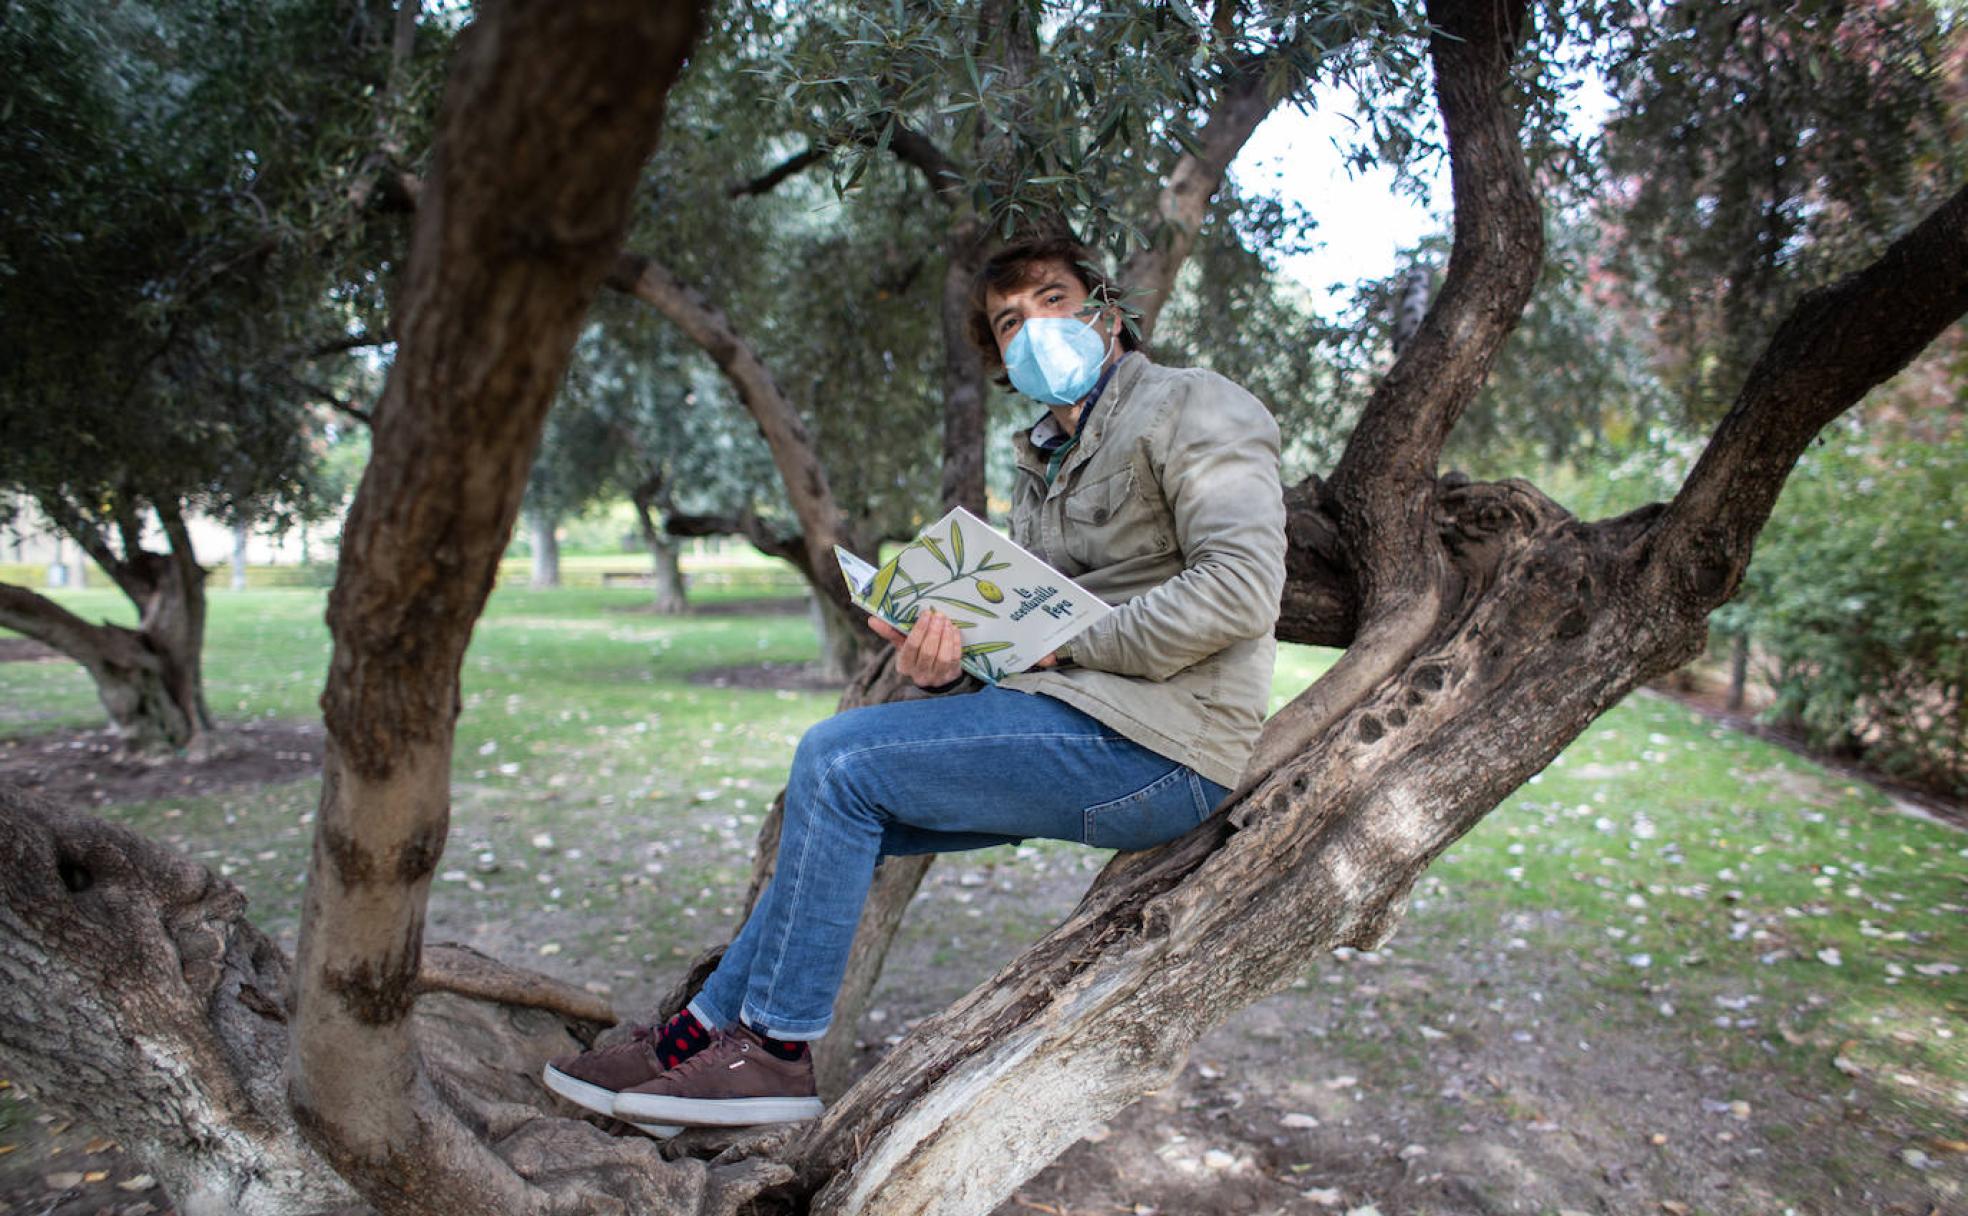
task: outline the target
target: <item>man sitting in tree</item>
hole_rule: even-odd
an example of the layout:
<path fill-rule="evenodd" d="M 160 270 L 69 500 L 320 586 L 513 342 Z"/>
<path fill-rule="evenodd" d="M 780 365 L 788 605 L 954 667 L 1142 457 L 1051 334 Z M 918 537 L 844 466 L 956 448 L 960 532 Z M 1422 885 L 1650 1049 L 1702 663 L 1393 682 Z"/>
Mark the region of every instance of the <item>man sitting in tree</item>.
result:
<path fill-rule="evenodd" d="M 817 724 L 800 740 L 787 783 L 775 874 L 717 968 L 682 1012 L 618 1045 L 553 1060 L 544 1070 L 547 1087 L 578 1104 L 664 1134 L 679 1125 L 740 1125 L 809 1118 L 821 1110 L 808 1043 L 825 1035 L 876 864 L 883 855 L 958 851 L 1046 836 L 1110 849 L 1141 850 L 1190 832 L 1237 783 L 1267 713 L 1285 552 L 1278 427 L 1262 403 L 1209 370 L 1161 368 L 1141 351 L 1089 250 L 1067 239 L 1015 243 L 988 259 L 971 288 L 970 337 L 1013 387 L 1047 409 L 1016 441 L 1017 485 L 1009 523 L 1013 539 L 1116 608 L 1029 671 L 983 687 L 960 671 L 961 636 L 947 616 L 928 610 L 906 636 L 877 619 L 869 625 L 897 647 L 897 670 L 934 696 L 849 710 Z"/>

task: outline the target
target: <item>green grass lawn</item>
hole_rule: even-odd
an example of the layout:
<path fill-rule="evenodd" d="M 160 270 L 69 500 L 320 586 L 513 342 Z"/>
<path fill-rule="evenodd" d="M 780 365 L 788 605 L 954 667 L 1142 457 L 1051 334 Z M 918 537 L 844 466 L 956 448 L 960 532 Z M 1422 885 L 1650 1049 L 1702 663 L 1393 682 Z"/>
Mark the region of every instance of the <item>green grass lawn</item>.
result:
<path fill-rule="evenodd" d="M 1420 882 L 1397 950 L 1418 939 L 1499 959 L 1538 957 L 1576 979 L 1571 1007 L 1549 1011 L 1587 1036 L 1670 1032 L 1737 1080 L 1819 1091 L 1851 1089 L 1875 1117 L 1927 1138 L 1960 1138 L 1968 1094 L 1968 835 L 1892 812 L 1883 797 L 1781 750 L 1714 726 L 1672 702 L 1641 695 L 1616 708 L 1446 854 Z M 632 1009 L 665 987 L 687 956 L 731 930 L 757 823 L 781 784 L 798 734 L 832 709 L 832 694 L 709 688 L 685 678 L 705 666 L 811 659 L 815 640 L 804 614 L 652 616 L 639 589 L 531 591 L 509 584 L 494 595 L 467 654 L 456 757 L 453 835 L 432 900 L 432 938 L 457 937 L 611 993 Z M 303 782 L 103 810 L 110 817 L 176 842 L 229 875 L 251 896 L 257 920 L 292 945 L 318 782 Z M 321 590 L 215 591 L 206 669 L 211 706 L 224 719 L 314 717 L 328 651 Z M 0 740 L 101 722 L 92 688 L 78 668 L 56 663 L 0 663 Z M 1096 859 L 1069 845 L 994 851 L 991 866 L 1090 869 Z M 1331 653 L 1284 647 L 1276 684 L 1280 704 L 1330 664 Z M 1045 931 L 1051 917 L 993 915 L 994 957 Z M 119 596 L 97 589 L 61 597 L 84 616 L 129 617 Z M 1403 1016 L 1429 1017 L 1426 993 Z"/>

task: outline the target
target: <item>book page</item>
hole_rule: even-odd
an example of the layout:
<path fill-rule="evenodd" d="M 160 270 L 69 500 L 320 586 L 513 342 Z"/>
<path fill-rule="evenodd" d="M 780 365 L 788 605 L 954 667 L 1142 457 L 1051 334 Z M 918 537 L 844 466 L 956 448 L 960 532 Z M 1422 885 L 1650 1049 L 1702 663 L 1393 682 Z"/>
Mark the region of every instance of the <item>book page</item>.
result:
<path fill-rule="evenodd" d="M 934 608 L 952 619 L 963 635 L 963 668 L 989 683 L 1026 669 L 1111 610 L 1095 596 L 963 508 L 955 508 L 879 568 L 837 547 L 836 558 L 856 604 L 906 632 L 924 610 Z"/>

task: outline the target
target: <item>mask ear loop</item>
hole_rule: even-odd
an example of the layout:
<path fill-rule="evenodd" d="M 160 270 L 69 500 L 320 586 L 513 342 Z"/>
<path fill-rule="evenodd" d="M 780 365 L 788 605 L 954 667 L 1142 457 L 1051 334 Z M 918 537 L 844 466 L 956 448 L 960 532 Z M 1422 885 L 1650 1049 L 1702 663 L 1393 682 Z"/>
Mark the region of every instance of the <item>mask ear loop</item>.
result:
<path fill-rule="evenodd" d="M 1093 320 L 1082 318 L 1089 327 L 1097 329 L 1095 321 L 1103 316 L 1107 318 L 1110 329 L 1103 357 L 1103 367 L 1112 363 L 1116 358 L 1123 326 L 1125 322 L 1120 310 L 1116 305 L 1110 303 L 1096 307 L 1092 314 Z"/>

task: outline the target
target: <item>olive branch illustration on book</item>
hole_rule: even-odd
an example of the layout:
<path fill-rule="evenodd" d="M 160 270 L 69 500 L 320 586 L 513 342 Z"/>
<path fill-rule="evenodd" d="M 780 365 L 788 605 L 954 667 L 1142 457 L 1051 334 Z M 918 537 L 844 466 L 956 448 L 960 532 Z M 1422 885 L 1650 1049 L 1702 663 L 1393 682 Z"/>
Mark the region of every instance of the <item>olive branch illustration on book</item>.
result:
<path fill-rule="evenodd" d="M 963 508 L 957 508 L 922 532 L 879 569 L 836 546 L 836 556 L 855 603 L 907 632 L 927 608 L 940 608 L 964 636 L 961 658 L 964 669 L 991 683 L 1025 669 L 1110 609 L 1094 596 Z"/>

